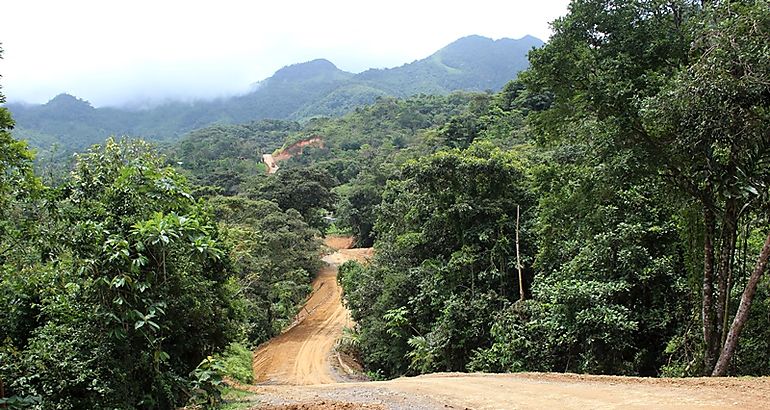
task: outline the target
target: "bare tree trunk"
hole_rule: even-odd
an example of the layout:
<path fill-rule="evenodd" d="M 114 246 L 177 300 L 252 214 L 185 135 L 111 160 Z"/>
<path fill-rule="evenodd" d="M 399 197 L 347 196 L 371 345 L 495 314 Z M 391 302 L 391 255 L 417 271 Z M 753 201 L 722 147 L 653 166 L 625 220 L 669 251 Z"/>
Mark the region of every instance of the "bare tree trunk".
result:
<path fill-rule="evenodd" d="M 706 203 L 704 206 L 704 224 L 705 228 L 704 239 L 704 264 L 702 304 L 703 336 L 705 345 L 704 364 L 704 374 L 709 374 L 712 370 L 716 361 L 715 340 L 714 299 L 713 281 L 714 271 L 714 247 L 713 243 L 714 233 L 714 214 L 712 209 Z"/>
<path fill-rule="evenodd" d="M 723 312 L 722 332 L 721 333 L 720 346 L 724 346 L 726 339 L 728 331 L 729 316 L 730 308 L 730 295 L 732 291 L 733 285 L 733 281 L 734 269 L 732 264 L 728 273 L 726 287 L 726 299 L 724 303 Z M 733 252 L 733 257 L 735 256 Z"/>
<path fill-rule="evenodd" d="M 770 257 L 770 233 L 767 237 L 754 269 L 751 275 L 741 298 L 737 313 L 734 319 L 719 358 L 713 371 L 711 376 L 725 376 L 730 361 L 731 361 L 737 347 L 739 337 L 745 324 L 748 319 L 748 315 L 756 292 L 757 286 L 767 266 L 768 260 Z"/>
<path fill-rule="evenodd" d="M 516 251 L 517 265 L 519 286 L 520 300 L 521 301 L 525 300 L 525 295 L 523 281 L 522 267 L 520 259 L 519 238 L 520 205 L 517 205 L 516 228 Z"/>
<path fill-rule="evenodd" d="M 732 272 L 732 263 L 737 237 L 737 226 L 738 210 L 737 201 L 734 196 L 726 200 L 724 215 L 722 223 L 721 245 L 719 255 L 719 260 L 717 273 L 716 306 L 715 304 L 716 316 L 716 333 L 715 337 L 718 341 L 715 351 L 719 351 L 726 337 L 729 318 L 729 313 L 727 309 L 729 294 L 729 283 Z"/>

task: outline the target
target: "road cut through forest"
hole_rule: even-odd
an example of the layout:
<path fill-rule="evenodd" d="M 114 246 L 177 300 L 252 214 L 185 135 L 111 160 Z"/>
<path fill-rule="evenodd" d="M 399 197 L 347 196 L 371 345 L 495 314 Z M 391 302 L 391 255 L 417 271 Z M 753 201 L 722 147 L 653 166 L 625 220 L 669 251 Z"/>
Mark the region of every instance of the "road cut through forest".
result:
<path fill-rule="evenodd" d="M 336 281 L 337 267 L 348 260 L 367 261 L 372 255 L 372 249 L 348 249 L 352 241 L 348 238 L 330 237 L 325 242 L 334 252 L 324 257 L 326 264 L 313 283 L 313 292 L 291 327 L 256 350 L 253 362 L 255 385 L 238 387 L 256 393 L 256 409 L 316 409 L 327 410 L 350 409 L 579 409 L 629 409 L 655 408 L 678 409 L 770 409 L 770 378 L 691 378 L 687 379 L 651 378 L 544 373 L 492 374 L 441 373 L 376 382 L 356 382 L 333 349 L 344 328 L 353 326 L 349 313 L 342 303 L 342 291 Z"/>
<path fill-rule="evenodd" d="M 325 241 L 335 252 L 323 258 L 326 263 L 313 282 L 313 291 L 292 325 L 280 335 L 272 339 L 255 350 L 253 366 L 255 382 L 259 384 L 308 385 L 334 383 L 344 379 L 334 373 L 329 361 L 335 344 L 342 334 L 343 328 L 351 326 L 350 314 L 341 302 L 342 291 L 336 280 L 338 266 L 350 259 L 363 261 L 371 255 L 371 249 L 348 249 L 352 241 L 348 238 L 330 237 Z"/>

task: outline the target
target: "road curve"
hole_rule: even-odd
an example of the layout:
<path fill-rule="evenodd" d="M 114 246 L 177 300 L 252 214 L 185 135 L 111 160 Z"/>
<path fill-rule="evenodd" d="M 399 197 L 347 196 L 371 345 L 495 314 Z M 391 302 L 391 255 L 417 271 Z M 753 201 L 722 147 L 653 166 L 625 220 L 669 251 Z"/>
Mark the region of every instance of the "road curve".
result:
<path fill-rule="evenodd" d="M 336 281 L 337 267 L 349 259 L 360 259 L 365 255 L 369 255 L 372 251 L 364 249 L 343 249 L 323 258 L 326 263 L 313 282 L 313 292 L 292 326 L 287 331 L 265 343 L 255 351 L 253 360 L 254 380 L 256 384 L 307 385 L 336 383 L 338 379 L 330 366 L 330 356 L 337 339 L 341 336 L 343 328 L 351 325 L 350 314 L 341 302 L 342 291 Z M 330 238 L 326 243 L 335 247 L 350 241 L 337 238 Z"/>

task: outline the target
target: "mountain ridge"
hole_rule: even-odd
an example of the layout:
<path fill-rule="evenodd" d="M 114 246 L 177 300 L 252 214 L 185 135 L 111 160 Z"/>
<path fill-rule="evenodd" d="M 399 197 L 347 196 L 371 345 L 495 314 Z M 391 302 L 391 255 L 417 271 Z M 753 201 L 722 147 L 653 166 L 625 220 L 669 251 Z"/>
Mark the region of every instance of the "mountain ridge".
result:
<path fill-rule="evenodd" d="M 271 76 L 253 84 L 250 91 L 241 95 L 210 100 L 172 101 L 149 108 L 94 107 L 87 101 L 66 93 L 59 94 L 46 103 L 38 105 L 19 103 L 6 103 L 17 123 L 16 137 L 29 140 L 33 146 L 46 148 L 56 141 L 66 148 L 80 149 L 101 141 L 109 135 L 139 136 L 152 140 L 173 140 L 192 130 L 216 123 L 242 123 L 269 118 L 303 121 L 315 117 L 342 115 L 360 106 L 372 103 L 379 97 L 391 96 L 403 98 L 418 94 L 447 94 L 454 91 L 496 91 L 529 65 L 526 56 L 530 49 L 544 44 L 531 35 L 517 39 L 503 38 L 495 40 L 473 34 L 458 39 L 425 58 L 391 68 L 366 70 L 356 74 L 339 69 L 332 61 L 320 58 L 281 67 Z"/>

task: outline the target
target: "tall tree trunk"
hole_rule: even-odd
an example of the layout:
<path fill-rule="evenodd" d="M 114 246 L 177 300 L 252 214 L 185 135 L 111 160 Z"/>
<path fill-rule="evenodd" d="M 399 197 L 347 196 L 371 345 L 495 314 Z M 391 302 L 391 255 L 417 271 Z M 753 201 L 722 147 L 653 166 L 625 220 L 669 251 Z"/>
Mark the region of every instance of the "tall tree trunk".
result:
<path fill-rule="evenodd" d="M 722 330 L 721 335 L 720 346 L 724 346 L 726 339 L 728 331 L 729 316 L 730 308 L 730 295 L 734 286 L 733 282 L 734 268 L 731 264 L 730 270 L 728 272 L 726 288 L 726 293 L 727 297 L 724 303 L 723 312 Z M 733 251 L 733 260 L 735 255 Z"/>
<path fill-rule="evenodd" d="M 709 374 L 712 370 L 714 366 L 716 358 L 715 341 L 714 298 L 713 280 L 714 272 L 714 247 L 713 242 L 715 226 L 714 215 L 713 209 L 706 203 L 704 206 L 704 264 L 702 305 L 703 337 L 705 345 L 704 364 L 704 374 Z"/>
<path fill-rule="evenodd" d="M 727 333 L 727 326 L 729 319 L 727 309 L 727 305 L 729 297 L 729 289 L 728 283 L 730 279 L 735 247 L 737 239 L 737 229 L 738 209 L 736 197 L 734 195 L 726 200 L 722 223 L 721 242 L 717 274 L 716 305 L 715 303 L 716 319 L 716 333 L 715 337 L 719 341 L 715 344 L 717 353 L 722 345 Z"/>
<path fill-rule="evenodd" d="M 738 340 L 745 324 L 748 319 L 748 315 L 756 292 L 757 286 L 767 266 L 768 260 L 770 257 L 770 234 L 768 234 L 764 245 L 757 260 L 756 265 L 743 292 L 736 316 L 732 323 L 731 327 L 720 355 L 711 376 L 722 376 L 726 375 L 729 363 L 731 361 L 737 347 Z"/>
<path fill-rule="evenodd" d="M 516 251 L 517 265 L 519 286 L 520 300 L 521 301 L 525 300 L 525 296 L 523 280 L 522 267 L 520 258 L 519 237 L 520 207 L 521 206 L 517 205 L 516 226 Z"/>
<path fill-rule="evenodd" d="M 729 302 L 728 283 L 730 279 L 735 247 L 737 239 L 737 221 L 739 216 L 737 187 L 735 182 L 737 178 L 737 159 L 738 149 L 735 144 L 731 144 L 729 160 L 727 166 L 727 195 L 721 227 L 721 242 L 717 272 L 716 307 L 716 324 L 717 340 L 716 345 L 717 353 L 721 348 L 726 337 L 729 314 L 726 307 Z"/>

